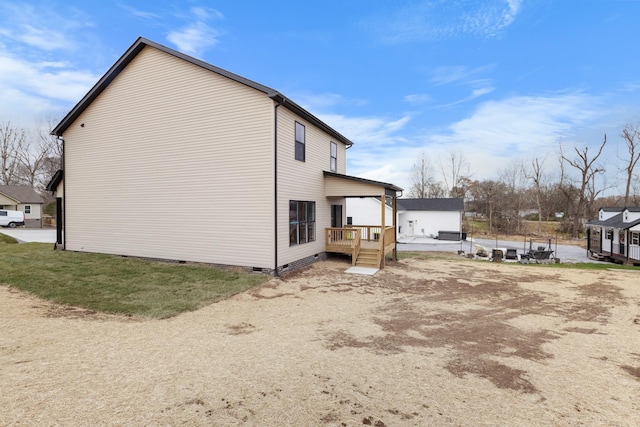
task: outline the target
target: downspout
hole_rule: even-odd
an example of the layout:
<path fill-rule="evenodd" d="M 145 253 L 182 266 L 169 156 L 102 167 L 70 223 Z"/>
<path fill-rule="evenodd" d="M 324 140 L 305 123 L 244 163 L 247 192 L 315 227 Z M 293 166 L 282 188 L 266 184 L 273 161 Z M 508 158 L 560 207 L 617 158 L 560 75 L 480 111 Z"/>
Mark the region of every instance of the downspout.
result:
<path fill-rule="evenodd" d="M 279 276 L 277 268 L 278 268 L 278 170 L 277 166 L 278 162 L 277 150 L 278 142 L 278 107 L 284 103 L 284 99 L 275 105 L 274 110 L 274 153 L 273 151 L 274 159 L 274 276 Z"/>
<path fill-rule="evenodd" d="M 65 152 L 66 154 L 65 146 L 65 142 L 64 138 L 60 135 L 56 137 L 61 141 L 62 145 L 62 153 L 61 166 L 63 173 L 62 183 L 63 185 L 62 210 L 62 241 L 63 239 L 62 249 L 66 251 L 66 200 L 67 194 L 66 190 L 65 167 Z"/>
<path fill-rule="evenodd" d="M 398 243 L 398 226 L 397 222 L 398 218 L 397 209 L 397 198 L 402 197 L 403 195 L 403 190 L 400 191 L 400 196 L 398 196 L 398 191 L 395 192 L 395 196 L 392 202 L 393 207 L 392 208 L 393 219 L 394 235 L 394 261 L 397 261 L 398 259 L 397 255 L 398 251 L 397 247 Z"/>

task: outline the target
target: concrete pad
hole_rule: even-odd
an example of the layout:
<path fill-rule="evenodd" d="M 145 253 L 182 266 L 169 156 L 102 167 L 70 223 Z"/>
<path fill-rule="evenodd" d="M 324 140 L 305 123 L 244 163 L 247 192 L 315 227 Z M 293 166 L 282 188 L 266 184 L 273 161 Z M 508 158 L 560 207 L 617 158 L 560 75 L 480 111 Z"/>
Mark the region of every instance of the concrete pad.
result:
<path fill-rule="evenodd" d="M 357 274 L 371 275 L 371 276 L 378 272 L 379 269 L 375 268 L 361 267 L 354 266 L 356 267 L 352 267 L 347 270 L 346 269 L 346 273 Z"/>
<path fill-rule="evenodd" d="M 18 228 L 13 229 L 5 228 L 0 229 L 0 233 L 10 236 L 22 243 L 32 242 L 49 243 L 56 243 L 56 229 L 40 229 Z"/>

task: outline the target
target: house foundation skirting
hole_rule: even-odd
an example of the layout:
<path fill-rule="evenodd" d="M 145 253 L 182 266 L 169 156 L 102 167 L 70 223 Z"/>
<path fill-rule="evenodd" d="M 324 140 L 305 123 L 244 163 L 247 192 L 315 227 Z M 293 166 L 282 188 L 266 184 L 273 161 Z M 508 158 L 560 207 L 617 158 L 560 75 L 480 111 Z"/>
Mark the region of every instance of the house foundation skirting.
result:
<path fill-rule="evenodd" d="M 314 263 L 318 261 L 322 261 L 327 260 L 328 256 L 326 252 L 322 252 L 308 257 L 303 258 L 299 260 L 284 265 L 277 268 L 277 275 L 282 275 L 295 270 L 305 267 Z M 272 269 L 271 274 L 275 273 Z"/>
<path fill-rule="evenodd" d="M 25 219 L 25 227 L 28 228 L 42 228 L 42 223 L 41 219 Z"/>

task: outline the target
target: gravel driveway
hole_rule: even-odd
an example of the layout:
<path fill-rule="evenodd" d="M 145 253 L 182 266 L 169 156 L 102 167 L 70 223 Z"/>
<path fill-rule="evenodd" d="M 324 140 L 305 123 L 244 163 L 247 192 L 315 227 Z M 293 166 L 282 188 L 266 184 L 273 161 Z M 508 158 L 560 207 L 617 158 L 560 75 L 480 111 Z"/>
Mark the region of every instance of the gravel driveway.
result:
<path fill-rule="evenodd" d="M 443 241 L 435 239 L 425 238 L 410 238 L 399 240 L 398 251 L 433 251 L 457 253 L 457 251 L 462 250 L 466 253 L 475 253 L 476 245 L 484 246 L 488 251 L 494 248 L 499 247 L 514 248 L 518 250 L 518 253 L 525 253 L 529 248 L 529 244 L 522 241 L 514 241 L 498 240 L 496 245 L 496 239 L 470 239 L 459 242 Z M 573 245 L 557 245 L 552 241 L 551 249 L 554 251 L 553 256 L 560 259 L 563 262 L 573 263 L 580 262 L 591 262 L 596 263 L 600 262 L 588 258 L 586 249 Z M 534 241 L 534 247 L 538 245 L 545 245 L 545 241 Z"/>

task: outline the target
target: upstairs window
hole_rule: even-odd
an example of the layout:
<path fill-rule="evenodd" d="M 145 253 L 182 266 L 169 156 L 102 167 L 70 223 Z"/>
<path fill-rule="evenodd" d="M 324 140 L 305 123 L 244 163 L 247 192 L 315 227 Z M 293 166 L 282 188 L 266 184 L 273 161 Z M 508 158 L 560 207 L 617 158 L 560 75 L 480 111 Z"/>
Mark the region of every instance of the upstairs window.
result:
<path fill-rule="evenodd" d="M 330 146 L 330 171 L 335 173 L 336 171 L 337 173 L 337 144 L 331 141 Z"/>
<path fill-rule="evenodd" d="M 300 123 L 295 122 L 295 159 L 304 162 L 305 160 L 305 126 Z"/>

